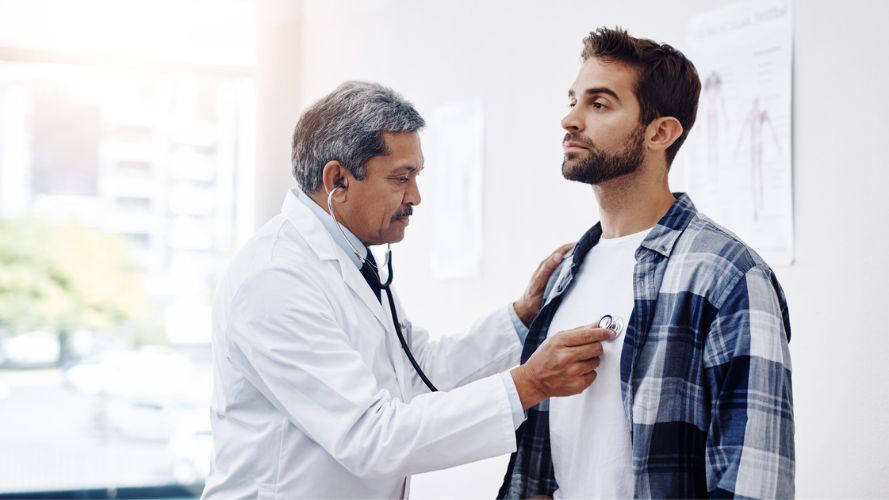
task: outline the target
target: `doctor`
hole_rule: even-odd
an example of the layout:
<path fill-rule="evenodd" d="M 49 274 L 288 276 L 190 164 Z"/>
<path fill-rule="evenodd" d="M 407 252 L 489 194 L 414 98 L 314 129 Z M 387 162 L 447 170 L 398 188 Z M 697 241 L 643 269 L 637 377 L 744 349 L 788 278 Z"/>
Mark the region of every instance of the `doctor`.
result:
<path fill-rule="evenodd" d="M 409 476 L 516 451 L 515 428 L 524 420 L 524 410 L 549 397 L 577 394 L 593 382 L 603 340 L 610 339 L 610 331 L 586 325 L 555 335 L 523 365 L 517 367 L 524 335 L 540 306 L 546 282 L 568 247 L 561 248 L 539 266 L 522 298 L 478 321 L 467 335 L 432 341 L 424 330 L 412 324 L 394 296 L 393 301 L 401 331 L 419 367 L 439 391 L 433 393 L 403 351 L 377 268 L 386 281 L 386 262 L 377 263 L 366 247 L 401 241 L 414 207 L 421 202 L 415 178 L 424 167 L 418 132 L 425 122 L 411 105 L 389 89 L 372 83 L 347 82 L 310 108 L 299 120 L 293 138 L 293 173 L 302 189 L 287 192 L 281 214 L 266 223 L 238 254 L 216 292 L 213 316 L 214 390 L 211 411 L 214 452 L 203 498 L 391 498 L 408 496 Z"/>

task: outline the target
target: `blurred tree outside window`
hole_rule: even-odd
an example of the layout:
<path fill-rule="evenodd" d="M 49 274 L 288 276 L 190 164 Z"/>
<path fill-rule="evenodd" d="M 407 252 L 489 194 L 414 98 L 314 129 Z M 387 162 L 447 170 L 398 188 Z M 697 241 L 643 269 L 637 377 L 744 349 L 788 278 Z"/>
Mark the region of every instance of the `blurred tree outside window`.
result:
<path fill-rule="evenodd" d="M 0 335 L 9 336 L 47 328 L 59 336 L 59 363 L 63 364 L 70 359 L 69 336 L 74 330 L 83 328 L 98 332 L 120 333 L 124 331 L 148 333 L 146 323 L 150 307 L 145 290 L 144 273 L 133 260 L 124 242 L 118 237 L 73 223 L 57 223 L 30 217 L 0 221 Z"/>
<path fill-rule="evenodd" d="M 210 328 L 212 294 L 230 256 L 253 230 L 255 3 L 249 0 L 166 2 L 91 0 L 87 4 L 38 0 L 8 4 L 0 16 L 0 451 L 0 495 L 42 493 L 44 497 L 98 498 L 136 487 L 141 498 L 163 490 L 179 496 L 198 495 L 209 466 Z"/>

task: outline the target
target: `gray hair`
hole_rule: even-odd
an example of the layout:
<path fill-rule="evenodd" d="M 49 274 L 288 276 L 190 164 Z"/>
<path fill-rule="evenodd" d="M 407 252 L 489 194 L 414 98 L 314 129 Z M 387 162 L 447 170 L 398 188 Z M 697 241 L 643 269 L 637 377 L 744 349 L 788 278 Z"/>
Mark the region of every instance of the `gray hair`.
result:
<path fill-rule="evenodd" d="M 383 132 L 414 132 L 425 126 L 425 121 L 412 105 L 392 90 L 376 83 L 353 81 L 348 81 L 314 104 L 300 118 L 293 133 L 292 156 L 293 175 L 303 191 L 308 194 L 317 192 L 321 188 L 323 167 L 330 161 L 337 160 L 346 167 L 356 179 L 363 180 L 366 176 L 366 164 L 372 157 L 389 154 L 384 140 Z"/>

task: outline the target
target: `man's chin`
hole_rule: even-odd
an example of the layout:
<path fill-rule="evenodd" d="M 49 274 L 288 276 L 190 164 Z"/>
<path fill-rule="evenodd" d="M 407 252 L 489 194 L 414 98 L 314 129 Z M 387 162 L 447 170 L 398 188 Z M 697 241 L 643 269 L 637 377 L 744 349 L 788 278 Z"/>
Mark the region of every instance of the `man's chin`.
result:
<path fill-rule="evenodd" d="M 401 242 L 405 236 L 405 232 L 404 228 L 399 228 L 388 231 L 383 235 L 384 243 L 391 244 Z"/>
<path fill-rule="evenodd" d="M 581 163 L 589 157 L 590 153 L 589 151 L 584 152 L 580 152 L 576 150 L 571 151 L 567 151 L 563 153 L 563 167 L 567 164 L 576 164 Z"/>
<path fill-rule="evenodd" d="M 593 184 L 588 179 L 588 177 L 583 170 L 581 162 L 578 161 L 574 162 L 570 162 L 566 160 L 562 166 L 562 175 L 566 180 L 579 182 L 589 184 Z"/>

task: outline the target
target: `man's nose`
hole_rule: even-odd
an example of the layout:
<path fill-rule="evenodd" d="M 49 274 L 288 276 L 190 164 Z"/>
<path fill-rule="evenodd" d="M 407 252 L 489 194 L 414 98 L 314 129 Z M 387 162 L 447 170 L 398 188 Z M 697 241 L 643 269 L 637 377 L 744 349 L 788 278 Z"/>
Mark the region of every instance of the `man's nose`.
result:
<path fill-rule="evenodd" d="M 571 108 L 561 121 L 561 125 L 564 130 L 571 132 L 575 132 L 583 130 L 583 122 L 578 112 L 578 107 L 576 106 Z"/>
<path fill-rule="evenodd" d="M 409 182 L 409 186 L 405 194 L 405 203 L 415 206 L 421 204 L 421 197 L 416 177 L 415 177 Z"/>

